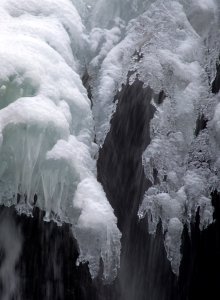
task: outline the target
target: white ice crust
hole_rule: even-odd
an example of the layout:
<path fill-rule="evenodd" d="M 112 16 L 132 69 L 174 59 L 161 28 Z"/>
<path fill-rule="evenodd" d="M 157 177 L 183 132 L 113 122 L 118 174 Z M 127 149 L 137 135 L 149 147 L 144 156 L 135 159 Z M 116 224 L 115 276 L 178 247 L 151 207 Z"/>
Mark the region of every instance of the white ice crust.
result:
<path fill-rule="evenodd" d="M 158 223 L 161 219 L 165 236 L 165 246 L 174 272 L 178 275 L 181 258 L 180 248 L 182 232 L 185 224 L 190 231 L 190 222 L 194 221 L 196 214 L 199 208 L 201 230 L 209 225 L 213 220 L 213 209 L 210 197 L 211 191 L 220 190 L 219 182 L 219 151 L 220 147 L 219 124 L 220 117 L 219 96 L 214 96 L 211 92 L 211 84 L 216 74 L 216 65 L 218 61 L 220 40 L 219 29 L 219 1 L 211 0 L 189 0 L 115 1 L 101 0 L 99 1 L 81 1 L 85 6 L 81 12 L 82 18 L 90 15 L 89 21 L 85 23 L 89 34 L 88 40 L 91 46 L 90 59 L 88 65 L 93 91 L 93 110 L 95 121 L 97 142 L 102 145 L 110 128 L 110 120 L 116 108 L 117 102 L 114 97 L 121 88 L 122 83 L 126 83 L 128 79 L 128 73 L 132 74 L 129 78 L 129 84 L 133 83 L 136 78 L 144 82 L 145 87 L 150 86 L 156 94 L 162 91 L 167 95 L 162 105 L 158 105 L 153 97 L 150 102 L 155 106 L 156 112 L 151 123 L 151 143 L 143 154 L 143 163 L 146 176 L 151 182 L 152 186 L 145 194 L 138 216 L 142 219 L 147 213 L 150 233 L 154 234 Z M 207 127 L 196 136 L 198 120 L 204 118 L 207 122 Z"/>
<path fill-rule="evenodd" d="M 77 240 L 80 252 L 78 263 L 88 261 L 91 274 L 93 278 L 98 274 L 101 258 L 104 266 L 104 279 L 108 281 L 115 278 L 119 264 L 120 254 L 120 233 L 117 227 L 117 220 L 100 183 L 96 179 L 96 162 L 94 158 L 98 147 L 94 143 L 94 123 L 92 115 L 90 100 L 80 78 L 80 64 L 84 47 L 87 40 L 81 18 L 71 1 L 67 0 L 1 0 L 0 5 L 0 159 L 0 203 L 9 206 L 14 205 L 19 213 L 24 213 L 31 215 L 35 205 L 46 212 L 45 221 L 53 220 L 60 225 L 64 222 L 72 224 L 73 233 Z"/>
<path fill-rule="evenodd" d="M 151 123 L 151 142 L 143 154 L 143 163 L 146 176 L 153 185 L 145 194 L 139 213 L 140 219 L 147 214 L 149 230 L 154 235 L 158 223 L 161 219 L 165 236 L 165 246 L 174 272 L 178 275 L 181 258 L 181 236 L 184 225 L 189 227 L 199 209 L 201 229 L 205 228 L 213 221 L 210 194 L 214 189 L 220 191 L 220 141 L 220 95 L 212 95 L 210 87 L 216 73 L 216 64 L 219 54 L 219 4 L 217 0 L 73 0 L 0 0 L 0 203 L 7 205 L 16 205 L 18 212 L 31 214 L 34 204 L 34 195 L 38 197 L 36 205 L 46 211 L 45 220 L 54 220 L 59 223 L 68 222 L 72 224 L 74 235 L 77 239 L 80 251 L 79 261 L 88 261 L 93 278 L 98 274 L 100 257 L 104 263 L 104 278 L 110 280 L 116 276 L 120 254 L 120 233 L 117 228 L 117 221 L 101 186 L 96 179 L 96 163 L 94 159 L 97 149 L 94 138 L 101 147 L 110 128 L 110 121 L 118 103 L 113 98 L 127 80 L 130 71 L 129 83 L 132 84 L 137 77 L 157 93 L 163 90 L 167 98 L 159 106 L 152 97 L 151 102 L 157 110 Z M 93 98 L 93 108 L 80 78 L 85 70 L 88 71 Z M 196 136 L 197 119 L 207 119 L 207 127 Z"/>

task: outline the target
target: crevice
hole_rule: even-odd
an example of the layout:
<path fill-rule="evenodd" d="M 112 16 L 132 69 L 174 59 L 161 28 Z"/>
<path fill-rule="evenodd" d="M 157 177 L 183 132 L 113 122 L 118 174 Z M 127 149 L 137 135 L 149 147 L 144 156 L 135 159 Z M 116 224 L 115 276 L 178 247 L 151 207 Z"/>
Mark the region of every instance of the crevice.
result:
<path fill-rule="evenodd" d="M 152 236 L 148 232 L 147 219 L 139 220 L 137 215 L 139 207 L 142 201 L 144 193 L 150 185 L 150 182 L 146 179 L 142 163 L 142 154 L 150 142 L 150 122 L 153 117 L 155 112 L 155 108 L 151 103 L 153 98 L 156 98 L 153 90 L 149 87 L 144 88 L 142 83 L 137 77 L 133 84 L 128 83 L 122 86 L 121 91 L 117 93 L 116 97 L 118 101 L 117 109 L 111 120 L 111 127 L 100 152 L 97 166 L 98 170 L 98 179 L 101 182 L 118 219 L 118 225 L 122 233 L 122 242 L 121 265 L 116 283 L 113 288 L 114 294 L 111 300 L 178 300 L 177 293 L 177 283 L 176 278 L 171 269 L 164 246 L 164 238 L 161 224 L 158 225 L 156 236 Z M 162 99 L 165 95 L 162 91 L 158 96 L 158 99 Z"/>

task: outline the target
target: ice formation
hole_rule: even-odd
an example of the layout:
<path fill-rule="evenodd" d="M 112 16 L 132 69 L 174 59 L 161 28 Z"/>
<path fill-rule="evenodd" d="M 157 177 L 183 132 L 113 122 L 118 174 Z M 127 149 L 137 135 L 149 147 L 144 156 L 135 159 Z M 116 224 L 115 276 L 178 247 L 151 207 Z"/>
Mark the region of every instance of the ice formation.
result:
<path fill-rule="evenodd" d="M 147 214 L 150 232 L 155 233 L 158 222 L 162 221 L 165 238 L 165 245 L 173 270 L 177 275 L 181 258 L 180 248 L 183 226 L 191 224 L 199 208 L 201 230 L 212 221 L 213 210 L 209 193 L 219 189 L 219 119 L 220 115 L 219 96 L 211 94 L 211 85 L 216 73 L 216 65 L 219 55 L 219 4 L 217 0 L 97 0 L 0 0 L 0 64 L 0 203 L 6 205 L 16 205 L 17 212 L 30 214 L 35 205 L 46 211 L 45 219 L 71 223 L 80 248 L 79 261 L 88 261 L 93 278 L 98 274 L 100 257 L 104 264 L 104 276 L 108 281 L 116 276 L 120 254 L 120 236 L 113 210 L 107 200 L 101 185 L 96 181 L 96 156 L 98 147 L 94 140 L 101 146 L 110 127 L 110 121 L 117 104 L 114 98 L 123 83 L 132 83 L 137 77 L 157 93 L 163 91 L 166 97 L 160 106 L 152 99 L 156 112 L 151 124 L 151 142 L 143 154 L 143 160 L 146 176 L 153 184 L 145 194 L 139 213 L 140 218 Z M 80 77 L 86 69 L 89 75 L 89 84 L 92 91 L 92 106 Z M 199 120 L 205 119 L 207 127 L 200 131 L 198 127 Z"/>
<path fill-rule="evenodd" d="M 169 39 L 171 43 L 167 43 L 168 37 L 161 43 L 157 43 L 156 57 L 162 67 L 159 80 L 161 84 L 151 77 L 146 83 L 152 86 L 151 80 L 165 92 L 166 98 L 163 104 L 159 107 L 151 124 L 151 133 L 152 141 L 142 156 L 147 178 L 152 182 L 152 186 L 146 193 L 139 212 L 141 218 L 147 213 L 150 232 L 155 233 L 157 224 L 161 218 L 165 236 L 165 246 L 174 272 L 178 275 L 181 258 L 180 250 L 182 230 L 185 223 L 190 230 L 190 224 L 194 219 L 198 210 L 200 215 L 200 229 L 206 228 L 213 220 L 213 208 L 211 202 L 211 192 L 219 189 L 219 177 L 216 164 L 217 159 L 216 154 L 217 147 L 213 147 L 216 139 L 213 129 L 216 125 L 216 115 L 217 111 L 216 104 L 217 99 L 211 93 L 211 83 L 214 79 L 216 63 L 219 53 L 214 42 L 219 40 L 218 36 L 218 6 L 212 1 L 183 1 L 183 7 L 176 3 L 166 3 L 169 7 L 170 27 L 166 31 L 173 37 Z M 207 121 L 207 128 L 200 131 L 198 127 L 201 118 Z M 164 27 L 158 32 L 162 36 L 166 35 Z M 147 77 L 142 68 L 139 75 Z M 165 24 L 169 26 L 168 19 Z M 160 36 L 160 42 L 164 39 Z M 148 73 L 147 64 L 145 68 Z M 154 176 L 155 169 L 157 174 Z"/>
<path fill-rule="evenodd" d="M 88 15 L 101 17 L 90 18 L 87 27 L 90 33 L 89 37 L 93 56 L 88 66 L 93 90 L 93 109 L 96 127 L 96 136 L 98 143 L 102 145 L 109 130 L 111 117 L 115 110 L 117 103 L 114 98 L 123 83 L 132 83 L 137 78 L 144 82 L 144 87 L 149 86 L 157 93 L 163 91 L 166 97 L 162 104 L 158 105 L 152 97 L 152 104 L 156 107 L 156 112 L 151 124 L 151 135 L 152 141 L 143 154 L 143 160 L 146 176 L 152 183 L 152 187 L 145 193 L 144 199 L 139 211 L 139 218 L 144 217 L 147 212 L 150 233 L 155 233 L 158 222 L 161 219 L 165 236 L 165 246 L 174 272 L 178 274 L 181 257 L 180 249 L 182 232 L 185 224 L 189 227 L 199 209 L 201 230 L 213 221 L 213 208 L 211 202 L 210 195 L 213 190 L 219 190 L 219 162 L 218 155 L 219 144 L 218 140 L 219 122 L 219 96 L 214 96 L 211 92 L 211 84 L 216 74 L 216 65 L 219 55 L 219 3 L 214 0 L 144 1 L 125 1 L 119 1 L 117 5 L 114 1 L 102 1 L 90 4 Z M 208 127 L 200 131 L 198 127 L 199 120 L 205 120 Z M 104 11 L 108 11 L 108 16 L 104 17 Z"/>
<path fill-rule="evenodd" d="M 79 262 L 88 260 L 92 278 L 97 275 L 101 258 L 104 266 L 104 278 L 109 281 L 116 276 L 120 255 L 120 233 L 117 227 L 113 210 L 107 200 L 101 185 L 96 181 L 96 163 L 94 159 L 97 147 L 94 141 L 94 127 L 90 101 L 80 78 L 80 73 L 82 54 L 86 39 L 81 18 L 70 0 L 18 0 L 2 0 L 0 4 L 0 59 L 1 63 L 0 74 L 0 189 L 0 203 L 8 206 L 15 205 L 18 212 L 31 215 L 33 207 L 37 206 L 46 212 L 45 221 L 53 220 L 60 224 L 65 221 L 72 225 L 74 235 L 77 239 L 80 251 Z"/>

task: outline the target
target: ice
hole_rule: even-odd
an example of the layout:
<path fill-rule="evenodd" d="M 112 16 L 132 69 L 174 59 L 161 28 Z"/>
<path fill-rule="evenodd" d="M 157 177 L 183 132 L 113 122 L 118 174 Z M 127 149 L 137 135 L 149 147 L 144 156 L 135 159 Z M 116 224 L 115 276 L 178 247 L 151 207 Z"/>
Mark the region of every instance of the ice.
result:
<path fill-rule="evenodd" d="M 181 3 L 185 6 L 188 19 L 193 27 L 200 36 L 207 36 L 207 34 L 212 26 L 216 21 L 216 17 L 217 17 L 216 13 L 218 9 L 217 5 L 216 0 L 182 0 Z"/>
<path fill-rule="evenodd" d="M 105 195 L 101 186 L 94 178 L 89 178 L 84 180 L 78 185 L 74 201 L 74 207 L 83 211 L 79 218 L 76 226 L 74 230 L 81 250 L 81 256 L 79 257 L 79 261 L 87 260 L 91 262 L 90 269 L 94 278 L 97 274 L 99 267 L 99 257 L 100 255 L 105 267 L 103 277 L 108 280 L 117 276 L 117 267 L 120 254 L 120 243 L 118 239 L 116 220 L 112 209 L 107 201 L 102 201 Z M 98 231 L 99 239 L 93 234 Z M 91 258 L 91 253 L 95 253 Z M 91 199 L 95 199 L 95 201 L 91 201 Z M 89 235 L 85 233 L 89 231 Z M 85 234 L 82 234 L 84 229 Z M 111 254 L 113 250 L 114 255 Z M 109 224 L 113 224 L 110 227 Z"/>
<path fill-rule="evenodd" d="M 213 1 L 205 5 L 203 2 L 193 1 L 157 1 L 149 1 L 143 10 L 138 10 L 139 16 L 135 19 L 125 21 L 122 16 L 120 17 L 124 22 L 124 27 L 121 28 L 121 42 L 116 45 L 108 53 L 101 64 L 99 73 L 93 84 L 94 105 L 93 109 L 95 118 L 97 135 L 97 141 L 102 144 L 109 129 L 109 124 L 111 117 L 115 110 L 114 96 L 121 87 L 121 83 L 126 83 L 129 70 L 135 73 L 130 77 L 130 84 L 134 81 L 136 76 L 145 83 L 145 86 L 150 85 L 158 93 L 163 89 L 169 97 L 179 85 L 179 103 L 183 97 L 187 99 L 191 93 L 194 100 L 194 107 L 196 101 L 202 94 L 199 87 L 204 79 L 208 75 L 214 78 L 216 70 L 215 68 L 218 55 L 216 41 L 218 41 L 219 31 L 216 30 L 218 22 L 218 13 L 217 4 Z M 203 22 L 204 32 L 195 31 L 194 24 L 191 24 L 191 18 L 190 14 L 194 9 L 201 14 L 201 18 L 206 21 Z M 192 110 L 191 101 L 185 102 L 184 108 L 186 112 Z M 135 53 L 142 54 L 141 60 L 137 59 Z M 190 132 L 186 132 L 192 136 L 192 127 Z M 125 11 L 129 15 L 128 10 L 124 7 Z M 201 31 L 202 26 L 198 25 Z M 93 76 L 93 69 L 90 74 Z M 212 21 L 207 21 L 211 18 Z"/>
<path fill-rule="evenodd" d="M 77 237 L 80 252 L 79 261 L 88 262 L 91 274 L 93 278 L 98 275 L 101 258 L 103 262 L 103 276 L 106 281 L 111 281 L 116 276 L 120 258 L 120 233 L 117 227 L 117 220 L 102 188 L 96 178 L 96 162 L 94 158 L 98 148 L 94 141 L 94 123 L 91 108 L 91 103 L 87 96 L 87 92 L 80 79 L 81 65 L 85 45 L 88 39 L 80 16 L 71 1 L 65 0 L 36 0 L 24 1 L 2 0 L 0 4 L 0 59 L 1 63 L 0 82 L 0 158 L 1 162 L 0 173 L 0 203 L 8 206 L 15 205 L 18 213 L 32 215 L 32 209 L 36 206 L 45 211 L 45 221 L 55 221 L 59 225 L 66 222 L 72 225 L 73 234 Z"/>
<path fill-rule="evenodd" d="M 207 227 L 213 220 L 213 208 L 211 202 L 210 195 L 213 190 L 219 189 L 215 166 L 215 157 L 216 149 L 212 141 L 213 129 L 217 130 L 218 108 L 215 108 L 215 100 L 210 92 L 210 74 L 214 75 L 212 62 L 217 60 L 215 51 L 210 48 L 214 45 L 207 42 L 207 35 L 211 34 L 210 29 L 218 26 L 218 10 L 216 4 L 212 1 L 181 1 L 185 6 L 181 6 L 176 2 L 169 2 L 165 5 L 169 12 L 170 22 L 164 14 L 166 27 L 161 26 L 162 17 L 157 26 L 161 30 L 157 33 L 160 38 L 157 42 L 157 57 L 162 67 L 160 75 L 156 73 L 159 68 L 149 68 L 153 71 L 149 78 L 147 66 L 143 70 L 142 66 L 137 69 L 142 79 L 152 87 L 157 82 L 154 89 L 159 86 L 167 96 L 162 105 L 158 107 L 154 118 L 151 123 L 151 135 L 152 141 L 143 154 L 143 162 L 145 169 L 145 173 L 153 185 L 145 194 L 144 199 L 139 211 L 139 216 L 143 217 L 147 212 L 150 229 L 154 234 L 158 222 L 161 218 L 165 235 L 165 246 L 174 272 L 178 275 L 181 258 L 180 250 L 182 230 L 185 224 L 190 231 L 190 223 L 194 221 L 198 209 L 200 216 L 200 226 L 201 230 Z M 198 136 L 195 134 L 198 120 L 202 114 L 210 122 L 205 130 L 201 131 Z M 152 54 L 152 47 L 149 43 L 142 52 Z M 153 9 L 155 14 L 161 10 L 159 6 Z M 172 37 L 164 39 L 166 32 Z M 157 172 L 156 181 L 154 175 L 155 169 Z M 208 58 L 208 54 L 212 59 Z"/>
<path fill-rule="evenodd" d="M 121 9 L 122 1 L 116 7 L 114 1 L 108 3 L 104 1 L 90 2 L 92 11 L 97 17 L 101 11 L 102 16 L 87 24 L 87 28 L 92 28 L 91 43 L 94 55 L 92 62 L 88 67 L 91 78 L 96 135 L 97 142 L 102 145 L 110 128 L 110 121 L 118 102 L 114 97 L 121 88 L 122 84 L 132 84 L 136 78 L 144 82 L 144 87 L 150 86 L 157 93 L 163 91 L 166 97 L 162 104 L 158 105 L 152 97 L 152 103 L 157 110 L 151 124 L 151 143 L 143 154 L 143 161 L 146 177 L 151 181 L 153 186 L 146 192 L 138 215 L 142 217 L 147 213 L 150 232 L 155 233 L 157 224 L 161 218 L 165 235 L 165 245 L 173 270 L 177 275 L 181 258 L 180 250 L 182 229 L 185 224 L 190 228 L 190 223 L 194 221 L 198 208 L 200 215 L 200 229 L 206 228 L 212 221 L 213 209 L 210 198 L 210 194 L 218 185 L 218 176 L 216 176 L 217 163 L 216 152 L 219 153 L 218 139 L 218 106 L 216 98 L 210 92 L 210 85 L 216 75 L 216 64 L 218 60 L 219 38 L 219 6 L 217 1 L 193 1 L 189 0 L 171 1 L 143 1 L 142 11 L 137 1 L 129 10 L 124 1 L 124 15 Z M 202 115 L 208 122 L 207 129 L 197 134 L 197 122 Z M 112 33 L 114 27 L 118 27 L 118 40 L 113 38 Z M 108 9 L 109 16 L 105 17 L 104 11 Z M 114 20 L 119 19 L 119 24 Z M 157 174 L 155 179 L 155 169 Z"/>
<path fill-rule="evenodd" d="M 165 245 L 167 252 L 168 259 L 170 259 L 172 268 L 174 272 L 178 275 L 179 273 L 179 267 L 181 260 L 180 247 L 181 249 L 181 237 L 183 229 L 183 225 L 181 221 L 177 218 L 174 217 L 169 220 L 167 234 L 166 232 L 165 239 Z"/>
<path fill-rule="evenodd" d="M 193 91 L 196 93 L 195 85 L 198 85 L 201 77 L 201 72 L 199 64 L 193 58 L 200 59 L 202 51 L 202 45 L 198 36 L 190 25 L 184 13 L 181 5 L 176 2 L 168 1 L 166 4 L 162 1 L 158 1 L 150 6 L 149 9 L 135 20 L 130 21 L 126 29 L 125 38 L 109 52 L 102 64 L 100 72 L 100 79 L 94 93 L 94 111 L 98 141 L 102 144 L 105 137 L 109 129 L 109 123 L 111 114 L 114 110 L 113 97 L 120 88 L 122 83 L 127 82 L 127 75 L 129 71 L 135 71 L 129 82 L 134 81 L 137 74 L 144 82 L 146 86 L 149 85 L 157 92 L 163 89 L 167 92 L 168 88 L 171 94 L 176 86 L 171 86 L 176 84 L 187 86 L 192 76 L 195 83 L 189 92 Z M 183 51 L 182 47 L 188 48 L 189 55 L 183 58 L 185 62 L 181 60 Z M 144 57 L 138 61 L 135 57 L 136 52 L 142 53 Z M 178 84 L 173 80 L 174 75 L 179 79 Z M 189 110 L 191 109 L 189 104 Z"/>
<path fill-rule="evenodd" d="M 215 190 L 219 191 L 220 167 L 219 157 L 220 149 L 219 125 L 220 121 L 219 95 L 211 95 L 211 84 L 216 74 L 216 64 L 219 54 L 219 2 L 214 0 L 134 0 L 114 1 L 104 0 L 0 0 L 0 59 L 1 63 L 0 82 L 0 204 L 15 205 L 18 212 L 30 215 L 35 205 L 45 211 L 45 221 L 55 220 L 60 226 L 64 221 L 72 224 L 73 234 L 77 239 L 80 252 L 78 263 L 88 261 L 92 278 L 97 276 L 101 259 L 103 263 L 103 277 L 107 282 L 115 278 L 120 258 L 120 234 L 114 214 L 101 185 L 96 180 L 96 160 L 98 149 L 103 144 L 110 127 L 110 120 L 118 105 L 115 96 L 123 84 L 132 84 L 136 78 L 143 82 L 145 87 L 149 86 L 157 93 L 163 91 L 166 97 L 161 105 L 152 100 L 156 112 L 150 125 L 151 142 L 143 154 L 143 163 L 146 176 L 152 183 L 152 187 L 146 191 L 139 212 L 140 217 L 148 216 L 149 230 L 154 235 L 158 223 L 161 219 L 164 232 L 167 255 L 177 275 L 181 258 L 181 234 L 185 224 L 190 231 L 190 223 L 194 221 L 198 210 L 200 215 L 200 229 L 206 228 L 212 221 L 213 208 L 211 204 L 210 193 Z M 81 79 L 86 71 L 88 75 L 88 84 L 92 93 L 92 101 L 89 100 Z M 207 125 L 201 132 L 197 121 L 202 118 L 206 119 Z"/>
<path fill-rule="evenodd" d="M 121 1 L 115 0 L 110 1 L 106 0 L 73 0 L 74 5 L 76 6 L 85 23 L 89 29 L 97 27 L 100 28 L 110 29 L 114 21 L 119 18 L 123 20 L 127 23 L 132 19 L 136 17 L 141 13 L 146 10 L 149 6 L 155 0 L 125 0 Z"/>

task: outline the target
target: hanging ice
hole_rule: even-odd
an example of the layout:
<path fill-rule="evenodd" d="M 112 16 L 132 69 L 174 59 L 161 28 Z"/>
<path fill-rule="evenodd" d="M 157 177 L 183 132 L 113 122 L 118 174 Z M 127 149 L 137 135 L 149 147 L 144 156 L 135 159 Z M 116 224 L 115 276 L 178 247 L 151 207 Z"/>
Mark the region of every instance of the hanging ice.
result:
<path fill-rule="evenodd" d="M 115 22 L 110 22 L 106 18 L 99 26 L 105 29 L 93 31 L 95 41 L 102 40 L 102 44 L 97 43 L 95 48 L 98 52 L 89 66 L 92 78 L 94 108 L 93 108 L 96 126 L 97 141 L 102 145 L 110 126 L 110 120 L 117 104 L 114 97 L 128 78 L 130 85 L 137 77 L 144 82 L 144 87 L 149 86 L 157 93 L 163 91 L 166 97 L 162 105 L 158 105 L 152 97 L 152 103 L 157 110 L 151 125 L 151 143 L 142 156 L 145 169 L 146 177 L 152 182 L 152 186 L 146 193 L 138 215 L 142 218 L 147 212 L 150 232 L 154 233 L 161 218 L 165 235 L 165 246 L 174 272 L 178 274 L 181 257 L 180 250 L 183 226 L 194 220 L 196 213 L 199 207 L 201 229 L 206 227 L 212 220 L 213 209 L 210 198 L 210 193 L 215 189 L 219 190 L 219 162 L 217 153 L 219 148 L 218 126 L 219 114 L 218 96 L 214 97 L 211 93 L 211 85 L 216 73 L 216 64 L 219 54 L 219 5 L 217 1 L 211 0 L 198 1 L 188 0 L 170 1 L 156 0 L 158 1 L 142 1 L 142 7 L 136 2 L 136 9 L 132 6 L 126 7 L 128 0 L 123 3 L 127 18 L 123 14 L 121 8 L 122 0 L 116 6 L 115 2 L 99 1 L 90 8 L 98 14 L 102 6 L 108 7 L 109 16 L 114 9 L 116 18 L 110 18 Z M 199 132 L 198 125 L 200 119 L 205 119 L 208 123 L 207 128 Z M 117 28 L 117 38 L 109 33 L 113 28 Z M 107 44 L 111 46 L 103 57 L 101 55 Z M 100 71 L 96 74 L 99 67 Z"/>
<path fill-rule="evenodd" d="M 32 0 L 28 1 L 2 0 L 0 4 L 0 115 L 0 203 L 8 206 L 16 205 L 17 212 L 31 214 L 34 204 L 46 212 L 45 220 L 53 220 L 59 223 L 66 222 L 71 223 L 80 248 L 80 254 L 79 261 L 90 261 L 90 270 L 93 277 L 97 275 L 101 257 L 104 264 L 104 276 L 106 280 L 111 280 L 116 276 L 120 254 L 120 233 L 117 228 L 115 216 L 102 188 L 96 179 L 96 164 L 94 158 L 97 148 L 93 142 L 94 136 L 94 127 L 90 102 L 79 75 L 80 69 L 79 61 L 85 41 L 84 28 L 79 15 L 70 0 Z"/>
<path fill-rule="evenodd" d="M 189 225 L 194 219 L 199 208 L 201 230 L 206 227 L 212 222 L 213 209 L 210 197 L 212 191 L 219 188 L 217 183 L 220 179 L 216 175 L 215 157 L 216 149 L 212 152 L 211 141 L 213 135 L 212 122 L 208 123 L 207 128 L 199 132 L 198 121 L 201 117 L 208 121 L 212 119 L 212 113 L 215 109 L 215 100 L 210 91 L 210 83 L 214 80 L 215 70 L 215 65 L 218 55 L 214 42 L 218 33 L 215 29 L 218 25 L 218 6 L 212 1 L 182 1 L 183 6 L 174 1 L 166 2 L 158 1 L 148 13 L 152 25 L 157 28 L 158 34 L 142 45 L 141 50 L 144 54 L 142 66 L 136 68 L 144 82 L 154 88 L 159 88 L 165 92 L 166 98 L 161 106 L 157 107 L 157 111 L 151 125 L 151 133 L 152 141 L 142 156 L 146 175 L 153 185 L 146 193 L 138 215 L 142 218 L 147 212 L 150 231 L 154 234 L 158 222 L 161 219 L 165 234 L 165 246 L 174 272 L 178 275 L 181 258 L 180 251 L 182 230 L 184 224 Z M 150 66 L 150 72 L 148 67 L 151 62 L 156 62 L 156 68 Z M 146 28 L 150 26 L 146 23 Z"/>
<path fill-rule="evenodd" d="M 146 176 L 152 183 L 152 187 L 146 192 L 139 213 L 140 218 L 147 213 L 150 233 L 154 233 L 160 218 L 165 232 L 165 246 L 174 271 L 177 274 L 181 258 L 180 250 L 182 229 L 192 221 L 199 207 L 201 230 L 211 222 L 213 210 L 209 196 L 213 189 L 219 190 L 219 147 L 219 96 L 212 95 L 210 87 L 216 72 L 216 64 L 219 54 L 219 3 L 214 0 L 124 0 L 120 1 L 98 0 L 1 0 L 0 7 L 0 195 L 0 203 L 6 205 L 16 205 L 17 212 L 30 214 L 35 205 L 46 211 L 45 219 L 71 223 L 80 248 L 79 261 L 89 261 L 92 277 L 97 275 L 100 257 L 104 263 L 104 278 L 114 279 L 119 264 L 120 236 L 113 211 L 100 184 L 96 181 L 96 164 L 94 159 L 98 146 L 93 142 L 96 134 L 96 140 L 101 146 L 110 127 L 110 120 L 117 104 L 113 100 L 122 83 L 132 83 L 137 77 L 157 93 L 163 91 L 166 97 L 161 105 L 151 100 L 157 111 L 151 124 L 151 142 L 143 155 L 143 160 Z M 93 112 L 92 116 L 91 104 L 80 78 L 84 70 L 88 71 L 92 92 Z M 198 122 L 205 119 L 208 127 L 199 132 Z"/>

